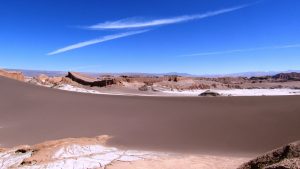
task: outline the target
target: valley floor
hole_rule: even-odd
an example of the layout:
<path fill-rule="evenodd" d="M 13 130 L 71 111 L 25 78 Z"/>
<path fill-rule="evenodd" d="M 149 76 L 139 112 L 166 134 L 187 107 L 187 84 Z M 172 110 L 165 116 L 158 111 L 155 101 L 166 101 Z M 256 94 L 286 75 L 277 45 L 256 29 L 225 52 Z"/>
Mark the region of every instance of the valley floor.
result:
<path fill-rule="evenodd" d="M 72 90 L 80 92 L 63 91 L 17 81 L 0 77 L 0 147 L 9 149 L 0 149 L 0 165 L 15 168 L 65 168 L 78 166 L 78 168 L 181 168 L 230 168 L 235 168 L 252 158 L 258 155 L 275 148 L 300 139 L 299 129 L 300 125 L 300 96 L 294 95 L 286 96 L 258 96 L 246 97 L 242 96 L 228 97 L 165 97 L 155 96 L 149 97 L 102 94 L 92 88 L 79 89 L 73 86 L 63 86 L 65 90 Z M 109 140 L 102 136 L 93 138 L 98 135 L 109 135 Z M 77 139 L 63 139 L 65 138 L 79 138 Z"/>

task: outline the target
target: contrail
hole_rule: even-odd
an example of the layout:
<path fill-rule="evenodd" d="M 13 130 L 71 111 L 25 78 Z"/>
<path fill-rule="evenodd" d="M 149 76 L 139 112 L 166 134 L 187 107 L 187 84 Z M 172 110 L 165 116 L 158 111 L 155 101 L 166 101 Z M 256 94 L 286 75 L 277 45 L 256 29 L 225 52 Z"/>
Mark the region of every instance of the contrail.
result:
<path fill-rule="evenodd" d="M 83 47 L 95 44 L 120 38 L 129 36 L 143 33 L 148 31 L 150 30 L 143 30 L 139 31 L 134 31 L 122 33 L 119 34 L 109 35 L 96 39 L 91 40 L 83 42 L 82 42 L 75 44 L 62 48 L 56 50 L 47 54 L 48 55 L 52 55 L 57 54 L 68 51 Z"/>
<path fill-rule="evenodd" d="M 243 5 L 214 11 L 208 12 L 203 14 L 179 16 L 177 17 L 160 19 L 147 21 L 142 21 L 140 22 L 135 19 L 126 19 L 115 21 L 110 21 L 86 27 L 89 29 L 96 29 L 94 30 L 103 29 L 124 29 L 135 28 L 150 27 L 155 26 L 172 24 L 202 19 L 209 17 L 220 15 L 226 13 L 231 12 L 250 6 L 248 3 L 247 5 Z"/>
<path fill-rule="evenodd" d="M 181 57 L 194 56 L 202 56 L 217 55 L 224 54 L 237 53 L 253 51 L 265 50 L 272 49 L 277 49 L 294 48 L 300 48 L 300 44 L 294 44 L 290 45 L 274 46 L 261 47 L 257 48 L 238 49 L 230 50 L 221 51 L 209 52 L 195 53 L 193 54 L 181 55 Z"/>

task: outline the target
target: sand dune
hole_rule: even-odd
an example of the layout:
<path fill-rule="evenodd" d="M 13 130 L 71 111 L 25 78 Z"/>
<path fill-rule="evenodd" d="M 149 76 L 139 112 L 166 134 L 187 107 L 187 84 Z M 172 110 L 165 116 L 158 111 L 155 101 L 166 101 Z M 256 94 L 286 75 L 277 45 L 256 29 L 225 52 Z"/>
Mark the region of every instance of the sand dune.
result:
<path fill-rule="evenodd" d="M 172 151 L 204 153 L 245 154 L 256 155 L 290 142 L 300 139 L 300 96 L 230 97 L 205 98 L 201 97 L 158 97 L 124 96 L 96 95 L 64 91 L 36 86 L 0 77 L 0 127 L 0 143 L 2 148 L 22 144 L 33 144 L 49 140 L 70 137 L 91 137 L 104 134 L 114 136 L 108 144 L 121 147 L 150 150 Z"/>

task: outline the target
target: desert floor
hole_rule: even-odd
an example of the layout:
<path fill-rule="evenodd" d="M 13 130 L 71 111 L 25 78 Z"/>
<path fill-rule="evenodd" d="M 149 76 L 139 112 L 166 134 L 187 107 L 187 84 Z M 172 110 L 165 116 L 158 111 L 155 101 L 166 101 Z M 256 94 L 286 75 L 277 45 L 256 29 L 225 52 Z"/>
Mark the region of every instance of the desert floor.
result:
<path fill-rule="evenodd" d="M 65 91 L 37 86 L 0 77 L 0 147 L 10 147 L 22 144 L 34 144 L 45 141 L 70 137 L 92 137 L 105 134 L 113 137 L 107 144 L 121 148 L 189 153 L 224 154 L 235 156 L 254 156 L 282 145 L 300 139 L 300 96 L 272 96 L 232 97 L 154 97 L 97 95 Z"/>

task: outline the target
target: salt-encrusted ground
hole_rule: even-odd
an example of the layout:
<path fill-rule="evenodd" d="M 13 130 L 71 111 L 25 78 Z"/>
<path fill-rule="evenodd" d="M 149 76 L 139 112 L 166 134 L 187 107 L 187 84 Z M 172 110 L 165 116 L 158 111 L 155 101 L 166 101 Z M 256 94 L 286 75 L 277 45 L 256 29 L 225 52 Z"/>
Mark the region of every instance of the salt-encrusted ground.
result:
<path fill-rule="evenodd" d="M 99 92 L 94 90 L 90 90 L 82 88 L 76 87 L 68 84 L 65 84 L 56 86 L 54 87 L 61 90 L 73 91 L 74 92 L 88 93 L 97 94 L 102 94 Z"/>
<path fill-rule="evenodd" d="M 94 90 L 88 89 L 77 87 L 67 84 L 63 84 L 53 87 L 54 88 L 62 90 L 70 91 L 74 92 L 87 93 L 95 94 L 110 95 L 120 95 L 135 96 L 139 95 L 146 96 L 154 96 L 152 95 L 142 94 L 126 93 L 115 93 L 105 92 L 101 92 Z M 45 87 L 49 87 L 51 86 L 47 86 Z"/>
<path fill-rule="evenodd" d="M 229 89 L 225 90 L 211 90 L 218 93 L 223 96 L 273 96 L 294 95 L 300 95 L 300 90 L 298 89 Z M 62 84 L 64 85 L 55 86 L 55 88 L 62 90 L 85 93 L 99 94 L 116 95 L 135 95 L 150 96 L 154 96 L 153 94 L 149 95 L 143 93 L 139 94 L 134 94 L 114 93 L 108 93 L 101 92 L 94 90 L 92 90 L 81 88 L 66 84 Z M 161 90 L 157 92 L 157 95 L 162 96 L 197 96 L 201 93 L 205 92 L 207 90 L 186 90 L 182 91 L 174 90 L 173 91 L 167 90 Z"/>
<path fill-rule="evenodd" d="M 9 149 L 0 150 L 0 169 L 56 169 L 60 168 L 67 169 L 94 169 L 98 168 L 123 169 L 133 168 L 154 169 L 168 169 L 179 168 L 194 169 L 235 168 L 250 158 L 236 157 L 198 155 L 176 154 L 157 152 L 130 150 L 123 150 L 113 147 L 105 146 L 105 142 L 110 137 L 106 136 L 99 136 L 101 137 L 91 138 L 65 139 L 54 141 L 50 141 L 40 144 L 32 146 L 21 146 Z"/>
<path fill-rule="evenodd" d="M 229 89 L 225 90 L 210 90 L 216 92 L 223 96 L 273 96 L 292 95 L 300 95 L 300 90 L 298 89 Z M 181 91 L 173 90 L 175 91 L 170 91 L 164 90 L 166 91 L 162 91 L 162 92 L 170 94 L 188 96 L 196 96 L 206 91 L 207 90 L 189 90 Z"/>
<path fill-rule="evenodd" d="M 71 169 L 100 168 L 104 168 L 109 165 L 117 161 L 122 162 L 130 162 L 140 160 L 149 159 L 153 159 L 158 158 L 162 156 L 167 156 L 167 154 L 150 152 L 143 151 L 123 150 L 118 149 L 114 147 L 105 146 L 105 143 L 108 138 L 107 136 L 102 136 L 95 138 L 89 138 L 67 139 L 60 140 L 47 142 L 37 145 L 31 146 L 21 146 L 0 152 L 0 168 L 3 169 L 15 168 L 22 169 L 54 169 L 58 168 Z"/>

